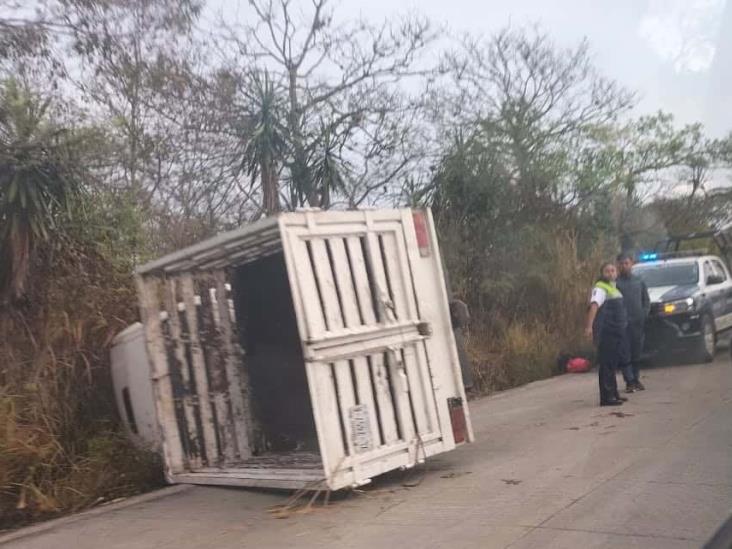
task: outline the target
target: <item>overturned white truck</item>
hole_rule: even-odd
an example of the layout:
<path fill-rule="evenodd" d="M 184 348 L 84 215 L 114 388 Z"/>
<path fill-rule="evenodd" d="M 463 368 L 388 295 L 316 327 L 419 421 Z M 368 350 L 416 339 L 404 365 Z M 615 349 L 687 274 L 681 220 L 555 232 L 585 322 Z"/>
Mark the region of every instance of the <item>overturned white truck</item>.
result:
<path fill-rule="evenodd" d="M 433 455 L 450 450 L 473 437 L 449 313 L 448 301 L 436 236 L 430 212 L 405 209 L 337 212 L 308 211 L 282 214 L 212 238 L 148 263 L 136 272 L 155 406 L 167 475 L 170 482 L 290 488 L 336 489 L 359 485 L 386 471 L 412 466 Z"/>

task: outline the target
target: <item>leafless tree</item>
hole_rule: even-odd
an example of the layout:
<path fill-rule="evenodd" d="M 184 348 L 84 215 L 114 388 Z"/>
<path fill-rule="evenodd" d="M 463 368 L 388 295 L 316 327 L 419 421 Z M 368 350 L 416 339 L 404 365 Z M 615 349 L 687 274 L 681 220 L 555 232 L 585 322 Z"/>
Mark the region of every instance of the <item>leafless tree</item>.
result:
<path fill-rule="evenodd" d="M 274 92 L 282 95 L 284 108 L 282 126 L 286 129 L 287 147 L 281 162 L 286 190 L 281 196 L 289 208 L 306 205 L 326 207 L 339 203 L 353 207 L 365 202 L 378 190 L 383 190 L 404 174 L 417 155 L 408 151 L 410 116 L 418 106 L 418 101 L 407 93 L 404 84 L 410 78 L 426 74 L 429 69 L 419 58 L 438 35 L 427 20 L 416 17 L 375 25 L 361 20 L 338 24 L 326 0 L 313 0 L 306 9 L 291 0 L 256 0 L 250 3 L 254 23 L 239 26 L 221 25 L 227 30 L 220 46 L 230 73 L 242 75 L 254 71 L 270 73 Z"/>

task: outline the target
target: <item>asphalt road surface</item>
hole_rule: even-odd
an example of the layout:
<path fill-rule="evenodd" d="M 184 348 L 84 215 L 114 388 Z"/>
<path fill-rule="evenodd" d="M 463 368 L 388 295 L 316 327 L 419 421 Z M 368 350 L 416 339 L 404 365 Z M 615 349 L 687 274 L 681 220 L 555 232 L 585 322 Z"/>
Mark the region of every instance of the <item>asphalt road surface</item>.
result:
<path fill-rule="evenodd" d="M 278 519 L 266 511 L 285 500 L 284 493 L 195 486 L 165 497 L 73 517 L 43 530 L 20 531 L 2 545 L 3 549 L 74 548 L 78 549 L 151 548 L 353 548 L 544 548 L 652 548 L 675 549 L 700 547 L 732 512 L 732 365 L 725 350 L 713 364 L 664 367 L 643 371 L 646 392 L 630 395 L 631 401 L 620 408 L 598 408 L 596 374 L 567 375 L 533 384 L 470 403 L 478 442 L 432 460 L 425 469 L 381 479 L 363 492 Z"/>

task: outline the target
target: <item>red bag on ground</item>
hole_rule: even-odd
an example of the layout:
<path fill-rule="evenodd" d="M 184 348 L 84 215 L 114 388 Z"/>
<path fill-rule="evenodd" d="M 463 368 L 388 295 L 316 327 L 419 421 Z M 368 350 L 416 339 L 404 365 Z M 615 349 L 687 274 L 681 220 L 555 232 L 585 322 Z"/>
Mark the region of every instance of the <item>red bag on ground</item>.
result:
<path fill-rule="evenodd" d="M 566 371 L 569 373 L 585 373 L 589 371 L 591 366 L 589 361 L 584 358 L 577 357 L 569 360 L 567 363 Z"/>

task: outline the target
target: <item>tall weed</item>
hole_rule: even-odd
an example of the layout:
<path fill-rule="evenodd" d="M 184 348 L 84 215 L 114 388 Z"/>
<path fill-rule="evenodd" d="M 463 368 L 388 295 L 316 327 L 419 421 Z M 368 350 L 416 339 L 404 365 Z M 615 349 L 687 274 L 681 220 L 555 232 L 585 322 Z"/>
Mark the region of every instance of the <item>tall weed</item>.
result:
<path fill-rule="evenodd" d="M 134 449 L 118 430 L 109 374 L 109 347 L 115 333 L 135 318 L 135 296 L 128 275 L 83 246 L 66 243 L 63 256 L 46 249 L 36 259 L 26 301 L 0 311 L 0 444 L 0 528 L 13 527 L 31 521 L 82 508 L 97 502 L 128 495 L 162 483 L 161 469 L 156 456 Z"/>
<path fill-rule="evenodd" d="M 603 261 L 611 255 L 612 245 L 602 242 L 584 254 L 579 253 L 577 235 L 570 231 L 557 230 L 549 232 L 534 231 L 525 234 L 524 245 L 515 249 L 510 264 L 510 270 L 506 267 L 490 272 L 481 272 L 479 305 L 471 304 L 475 321 L 468 339 L 468 347 L 478 391 L 485 392 L 504 389 L 560 373 L 558 358 L 564 354 L 590 355 L 592 351 L 589 342 L 584 340 L 582 331 L 589 290 Z"/>

